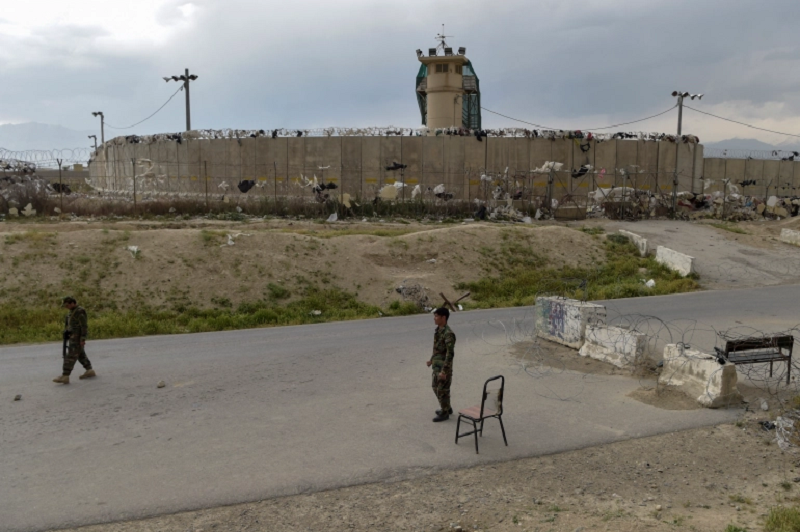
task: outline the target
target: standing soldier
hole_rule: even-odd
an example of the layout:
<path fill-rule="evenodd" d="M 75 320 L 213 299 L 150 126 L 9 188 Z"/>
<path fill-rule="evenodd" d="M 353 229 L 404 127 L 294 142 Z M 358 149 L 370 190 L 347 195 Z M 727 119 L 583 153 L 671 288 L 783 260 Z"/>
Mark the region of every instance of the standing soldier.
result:
<path fill-rule="evenodd" d="M 453 413 L 450 402 L 450 388 L 452 380 L 454 349 L 456 337 L 452 330 L 448 327 L 449 312 L 447 308 L 442 307 L 434 310 L 434 321 L 437 326 L 434 336 L 433 351 L 431 359 L 427 362 L 427 366 L 432 368 L 432 387 L 440 405 L 440 409 L 436 411 L 436 416 L 432 421 L 439 422 L 449 419 L 449 415 Z"/>
<path fill-rule="evenodd" d="M 69 377 L 77 360 L 86 369 L 85 373 L 79 376 L 79 380 L 96 376 L 95 372 L 92 368 L 91 363 L 87 357 L 84 350 L 85 343 L 88 332 L 88 320 L 86 311 L 77 305 L 76 299 L 70 296 L 68 296 L 62 299 L 62 307 L 66 307 L 69 311 L 66 320 L 66 326 L 65 335 L 68 335 L 68 349 L 63 361 L 63 371 L 61 376 L 52 381 L 56 383 L 69 384 Z"/>

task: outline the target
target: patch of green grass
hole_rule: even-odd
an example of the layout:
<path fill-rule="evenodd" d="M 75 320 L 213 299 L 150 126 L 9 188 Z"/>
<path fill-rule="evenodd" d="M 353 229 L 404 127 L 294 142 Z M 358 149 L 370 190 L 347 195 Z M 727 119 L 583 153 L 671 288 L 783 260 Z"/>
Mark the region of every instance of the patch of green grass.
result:
<path fill-rule="evenodd" d="M 283 305 L 270 301 L 256 301 L 243 303 L 234 308 L 230 301 L 224 298 L 215 298 L 211 301 L 217 306 L 210 308 L 199 308 L 190 304 L 181 303 L 167 310 L 148 306 L 145 299 L 128 310 L 120 311 L 111 307 L 96 309 L 90 303 L 93 298 L 85 298 L 82 304 L 89 311 L 90 329 L 90 340 L 163 334 L 191 333 L 304 324 L 413 314 L 421 312 L 414 304 L 406 302 L 384 309 L 358 301 L 355 295 L 336 288 L 321 289 L 315 286 L 306 286 L 302 297 Z M 0 306 L 0 323 L 5 324 L 0 330 L 0 345 L 18 343 L 58 341 L 63 324 L 64 311 L 56 304 L 24 307 L 6 302 Z M 322 311 L 318 316 L 311 313 L 317 310 Z"/>
<path fill-rule="evenodd" d="M 749 531 L 745 528 L 740 527 L 732 524 L 730 524 L 725 528 L 724 532 L 747 532 Z"/>
<path fill-rule="evenodd" d="M 313 236 L 319 238 L 329 239 L 335 237 L 353 235 L 367 235 L 383 237 L 395 237 L 416 232 L 425 231 L 428 229 L 420 228 L 383 228 L 379 229 L 361 228 L 332 229 L 320 230 L 298 229 L 284 228 L 279 231 L 284 232 Z"/>
<path fill-rule="evenodd" d="M 780 483 L 780 486 L 786 491 L 791 491 L 791 490 L 793 486 L 792 482 L 784 481 Z"/>
<path fill-rule="evenodd" d="M 736 494 L 738 495 L 729 495 L 729 499 L 731 502 L 743 504 L 752 504 L 752 500 L 746 497 Z"/>
<path fill-rule="evenodd" d="M 711 226 L 728 231 L 739 234 L 749 234 L 748 232 L 730 223 L 726 223 L 710 223 Z"/>
<path fill-rule="evenodd" d="M 790 508 L 778 506 L 770 509 L 764 525 L 764 532 L 800 532 L 800 507 L 795 506 Z"/>
<path fill-rule="evenodd" d="M 580 228 L 580 232 L 581 231 L 590 235 L 597 235 L 604 234 L 605 232 L 604 228 L 600 227 L 588 227 L 584 226 Z"/>
<path fill-rule="evenodd" d="M 56 233 L 52 232 L 45 232 L 34 230 L 29 231 L 8 233 L 5 238 L 5 242 L 7 245 L 11 245 L 24 242 L 29 244 L 29 245 L 42 247 L 50 244 L 55 243 Z"/>
<path fill-rule="evenodd" d="M 515 306 L 533 305 L 537 296 L 546 295 L 558 295 L 571 298 L 593 300 L 662 295 L 696 290 L 700 287 L 695 277 L 683 277 L 655 261 L 654 257 L 640 257 L 638 250 L 625 236 L 611 234 L 605 242 L 606 261 L 593 268 L 565 266 L 561 268 L 547 267 L 547 262 L 533 251 L 532 247 L 522 240 L 514 239 L 503 243 L 500 251 L 490 254 L 499 275 L 470 282 L 459 283 L 455 288 L 471 292 L 470 308 L 493 308 Z M 656 284 L 654 288 L 647 288 L 643 282 L 652 278 Z"/>

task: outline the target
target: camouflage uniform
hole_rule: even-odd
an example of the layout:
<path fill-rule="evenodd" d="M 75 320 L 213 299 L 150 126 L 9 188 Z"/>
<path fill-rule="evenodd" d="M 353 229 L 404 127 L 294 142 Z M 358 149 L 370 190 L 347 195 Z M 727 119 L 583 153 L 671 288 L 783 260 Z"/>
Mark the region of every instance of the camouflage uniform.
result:
<path fill-rule="evenodd" d="M 68 349 L 67 354 L 63 361 L 63 375 L 68 376 L 70 375 L 77 360 L 88 371 L 92 369 L 91 363 L 87 357 L 84 348 L 81 344 L 81 341 L 85 341 L 88 334 L 88 320 L 86 311 L 81 306 L 77 306 L 68 313 L 67 330 L 70 334 L 68 342 Z"/>
<path fill-rule="evenodd" d="M 432 375 L 432 388 L 440 404 L 441 412 L 447 413 L 451 410 L 450 399 L 450 388 L 452 380 L 453 366 L 454 348 L 456 341 L 456 336 L 447 324 L 443 327 L 437 327 L 434 335 L 433 352 L 431 359 Z M 446 378 L 443 382 L 437 378 L 440 372 L 446 373 Z"/>

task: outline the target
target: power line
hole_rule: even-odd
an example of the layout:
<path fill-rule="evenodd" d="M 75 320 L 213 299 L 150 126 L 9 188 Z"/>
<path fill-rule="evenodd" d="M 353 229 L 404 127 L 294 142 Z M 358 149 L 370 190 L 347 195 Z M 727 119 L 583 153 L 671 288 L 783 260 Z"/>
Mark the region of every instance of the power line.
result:
<path fill-rule="evenodd" d="M 123 130 L 132 128 L 138 125 L 151 118 L 166 106 L 177 93 L 184 89 L 182 84 L 176 92 L 171 95 L 166 102 L 153 113 L 146 118 L 130 126 L 124 127 L 118 127 L 112 126 L 107 123 L 106 122 L 105 126 L 113 129 Z"/>
<path fill-rule="evenodd" d="M 592 128 L 573 128 L 582 131 L 592 131 L 615 128 L 624 125 L 626 125 L 644 121 L 660 116 L 676 108 L 677 104 L 664 111 L 654 115 L 632 121 L 615 124 L 607 126 Z M 494 114 L 513 120 L 544 129 L 553 130 L 559 130 L 564 128 L 555 128 L 542 125 L 511 117 L 488 109 L 482 106 L 481 109 Z"/>
<path fill-rule="evenodd" d="M 731 119 L 719 116 L 703 111 L 698 110 L 686 105 L 683 106 L 687 108 L 705 115 L 711 116 L 715 118 L 734 123 L 745 126 L 750 128 L 782 135 L 796 137 L 800 137 L 800 135 L 782 132 L 777 131 L 759 127 Z"/>

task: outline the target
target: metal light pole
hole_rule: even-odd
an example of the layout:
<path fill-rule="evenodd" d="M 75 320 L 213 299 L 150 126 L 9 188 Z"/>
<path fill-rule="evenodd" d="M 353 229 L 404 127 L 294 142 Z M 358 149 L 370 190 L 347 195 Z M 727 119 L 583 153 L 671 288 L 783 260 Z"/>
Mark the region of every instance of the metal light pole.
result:
<path fill-rule="evenodd" d="M 190 81 L 196 80 L 199 76 L 192 74 L 191 76 L 187 67 L 184 75 L 177 76 L 175 75 L 168 77 L 163 77 L 165 82 L 174 81 L 182 81 L 185 93 L 186 105 L 186 131 L 191 130 L 190 101 Z"/>
<path fill-rule="evenodd" d="M 683 102 L 685 97 L 690 97 L 691 100 L 698 99 L 702 99 L 703 94 L 691 94 L 687 92 L 677 91 L 673 91 L 672 96 L 678 98 L 678 119 L 676 145 L 676 151 L 675 166 L 673 182 L 672 207 L 673 217 L 675 217 L 677 213 L 677 197 L 678 175 L 678 159 L 680 138 L 682 134 L 682 116 Z"/>
<path fill-rule="evenodd" d="M 95 154 L 97 151 L 97 136 L 95 135 L 88 135 L 88 138 L 90 138 L 94 139 L 94 146 Z"/>
<path fill-rule="evenodd" d="M 105 146 L 104 135 L 104 116 L 103 112 L 92 112 L 92 115 L 96 117 L 100 115 L 101 123 L 101 144 Z"/>
<path fill-rule="evenodd" d="M 101 122 L 101 144 L 104 150 L 103 154 L 104 170 L 104 178 L 106 178 L 108 174 L 108 165 L 107 150 L 104 139 L 104 116 L 103 112 L 91 112 L 94 117 L 100 116 Z M 96 135 L 95 140 L 96 142 Z"/>

